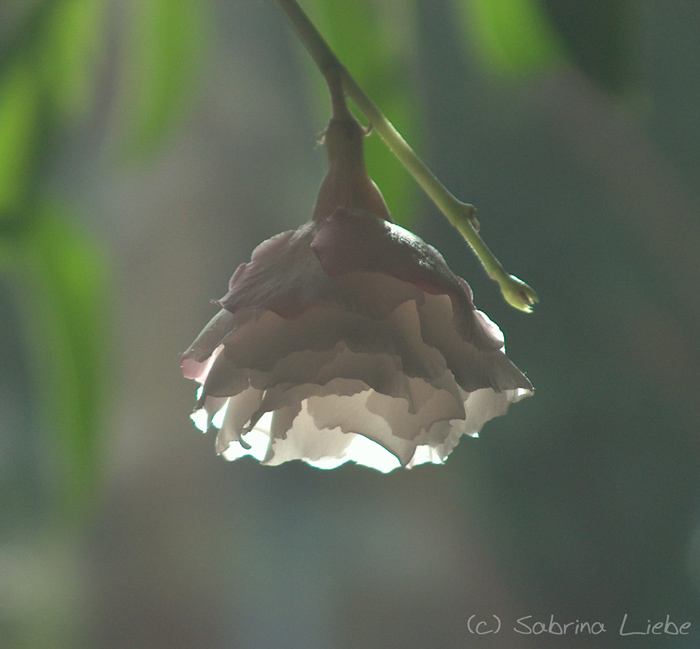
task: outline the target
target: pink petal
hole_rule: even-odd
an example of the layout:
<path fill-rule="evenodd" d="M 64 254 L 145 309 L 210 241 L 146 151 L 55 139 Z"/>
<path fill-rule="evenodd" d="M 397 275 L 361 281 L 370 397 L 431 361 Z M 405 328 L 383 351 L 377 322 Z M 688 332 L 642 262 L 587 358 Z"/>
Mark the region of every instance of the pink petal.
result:
<path fill-rule="evenodd" d="M 197 337 L 190 347 L 183 355 L 180 362 L 184 377 L 202 382 L 206 377 L 213 362 L 213 352 L 231 332 L 235 330 L 240 319 L 223 309 L 215 316 L 211 320 Z"/>
<path fill-rule="evenodd" d="M 383 273 L 414 285 L 429 294 L 446 294 L 452 300 L 455 323 L 464 339 L 469 340 L 481 348 L 500 348 L 503 344 L 501 339 L 493 336 L 491 331 L 475 314 L 471 290 L 467 283 L 452 272 L 438 251 L 408 230 L 363 211 L 348 211 L 340 207 L 323 222 L 311 245 L 326 273 L 333 277 L 364 271 Z"/>
<path fill-rule="evenodd" d="M 292 319 L 332 292 L 331 282 L 323 271 L 316 257 L 310 250 L 310 244 L 315 235 L 317 226 L 310 222 L 297 230 L 281 233 L 265 241 L 254 250 L 251 261 L 240 265 L 230 280 L 229 291 L 218 303 L 233 314 L 242 309 L 265 308 L 287 319 Z"/>

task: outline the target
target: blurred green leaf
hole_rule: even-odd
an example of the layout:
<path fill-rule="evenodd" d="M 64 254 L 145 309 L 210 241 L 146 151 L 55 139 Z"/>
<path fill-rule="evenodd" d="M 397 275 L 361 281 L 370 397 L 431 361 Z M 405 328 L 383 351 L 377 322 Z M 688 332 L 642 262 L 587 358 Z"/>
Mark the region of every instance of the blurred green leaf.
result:
<path fill-rule="evenodd" d="M 26 196 L 27 187 L 31 179 L 32 165 L 39 134 L 39 106 L 40 90 L 29 62 L 23 59 L 16 59 L 0 78 L 0 222 L 16 217 Z"/>
<path fill-rule="evenodd" d="M 193 95 L 196 75 L 202 56 L 205 19 L 203 3 L 190 0 L 138 0 L 130 3 L 131 12 L 127 48 L 129 54 L 123 79 L 122 110 L 127 132 L 124 149 L 128 153 L 142 155 L 151 153 L 172 131 L 182 117 L 188 101 Z"/>
<path fill-rule="evenodd" d="M 638 29 L 640 6 L 630 0 L 591 0 L 584 2 L 572 2 L 568 0 L 455 0 L 463 18 L 462 22 L 487 67 L 497 74 L 514 77 L 536 73 L 566 64 L 575 65 L 592 80 L 610 92 L 619 93 L 629 91 L 636 80 L 635 57 L 635 42 Z"/>
<path fill-rule="evenodd" d="M 104 253 L 96 243 L 77 227 L 67 211 L 53 206 L 44 206 L 22 241 L 22 255 L 16 255 L 22 268 L 20 306 L 23 311 L 27 345 L 38 387 L 38 400 L 50 456 L 57 458 L 60 479 L 65 488 L 64 494 L 57 494 L 57 506 L 63 506 L 68 513 L 78 513 L 87 502 L 94 488 L 98 461 L 98 434 L 105 387 L 105 332 L 107 320 L 105 312 L 106 267 Z"/>
<path fill-rule="evenodd" d="M 95 77 L 105 42 L 106 34 L 103 28 L 104 8 L 104 0 L 63 0 L 54 6 L 48 15 L 42 29 L 40 42 L 42 69 L 45 81 L 56 110 L 60 116 L 74 117 L 90 104 L 95 87 Z"/>
<path fill-rule="evenodd" d="M 414 0 L 406 0 L 399 3 L 384 3 L 373 0 L 359 0 L 352 2 L 309 0 L 303 3 L 305 9 L 340 59 L 372 99 L 413 146 L 419 148 L 420 115 L 411 77 L 417 41 Z M 417 185 L 397 161 L 378 135 L 373 133 L 366 141 L 366 156 L 369 173 L 382 190 L 395 221 L 409 228 L 417 217 L 416 208 Z M 318 105 L 323 108 L 318 120 L 328 120 L 330 108 L 327 91 L 317 70 L 313 67 L 313 84 L 319 97 Z M 308 55 L 304 51 L 304 56 L 308 63 Z"/>
<path fill-rule="evenodd" d="M 562 38 L 573 61 L 586 75 L 610 92 L 619 93 L 629 91 L 637 80 L 636 67 L 638 31 L 641 20 L 642 6 L 632 0 L 589 0 L 585 2 L 572 2 L 568 0 L 543 0 L 553 24 Z"/>
<path fill-rule="evenodd" d="M 455 0 L 463 18 L 463 23 L 486 66 L 494 72 L 505 76 L 516 77 L 540 72 L 565 63 L 567 59 L 566 50 L 560 37 L 539 0 Z"/>

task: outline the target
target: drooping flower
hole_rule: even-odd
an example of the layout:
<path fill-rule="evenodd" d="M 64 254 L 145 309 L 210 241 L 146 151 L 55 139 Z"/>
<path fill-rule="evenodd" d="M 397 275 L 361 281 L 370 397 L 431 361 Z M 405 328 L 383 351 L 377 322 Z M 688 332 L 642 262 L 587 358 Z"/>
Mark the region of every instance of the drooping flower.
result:
<path fill-rule="evenodd" d="M 451 271 L 437 250 L 412 233 L 393 223 L 383 198 L 364 168 L 362 128 L 349 114 L 331 120 L 325 136 L 329 165 L 311 220 L 296 230 L 278 234 L 256 248 L 249 263 L 241 264 L 232 277 L 228 293 L 219 301 L 221 308 L 182 357 L 183 374 L 201 384 L 193 420 L 202 431 L 218 428 L 216 450 L 230 461 L 248 454 L 271 466 L 297 458 L 319 468 L 333 468 L 350 460 L 383 471 L 429 462 L 442 464 L 463 435 L 477 435 L 485 422 L 506 412 L 508 405 L 534 393 L 530 382 L 505 355 L 502 331 L 473 305 L 471 287 Z"/>

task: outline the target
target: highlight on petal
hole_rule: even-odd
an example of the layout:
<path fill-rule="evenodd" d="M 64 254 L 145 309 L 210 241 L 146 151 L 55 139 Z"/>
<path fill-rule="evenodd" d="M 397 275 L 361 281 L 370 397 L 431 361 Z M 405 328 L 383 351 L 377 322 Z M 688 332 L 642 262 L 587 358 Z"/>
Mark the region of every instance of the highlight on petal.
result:
<path fill-rule="evenodd" d="M 527 396 L 527 391 L 523 389 L 497 394 L 486 388 L 470 394 L 464 393 L 465 419 L 439 420 L 426 428 L 409 425 L 405 428 L 391 428 L 407 418 L 406 403 L 393 408 L 393 414 L 386 420 L 386 410 L 392 410 L 391 398 L 368 389 L 350 396 L 311 396 L 294 405 L 287 406 L 274 412 L 266 412 L 249 430 L 244 426 L 237 429 L 230 414 L 237 405 L 234 397 L 223 407 L 226 411 L 217 439 L 217 448 L 228 461 L 249 455 L 266 465 L 277 465 L 290 460 L 300 459 L 315 467 L 326 469 L 335 468 L 349 461 L 385 472 L 391 471 L 402 466 L 408 468 L 426 463 L 442 464 L 464 433 L 475 436 L 486 421 L 506 411 L 509 404 Z M 337 425 L 333 425 L 334 417 L 339 417 Z M 308 393 L 313 394 L 316 390 L 310 388 Z"/>

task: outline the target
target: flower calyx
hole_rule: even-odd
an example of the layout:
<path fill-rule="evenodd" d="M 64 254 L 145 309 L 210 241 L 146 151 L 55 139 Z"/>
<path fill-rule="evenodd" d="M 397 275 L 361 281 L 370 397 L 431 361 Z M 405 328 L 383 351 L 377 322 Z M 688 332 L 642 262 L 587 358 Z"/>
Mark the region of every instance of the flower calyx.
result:
<path fill-rule="evenodd" d="M 334 114 L 328 124 L 323 136 L 323 143 L 326 149 L 328 168 L 320 188 L 311 220 L 321 223 L 340 207 L 350 211 L 361 210 L 370 212 L 382 219 L 393 222 L 389 210 L 379 189 L 367 172 L 364 156 L 364 139 L 368 132 L 347 109 L 343 111 L 334 110 Z"/>

